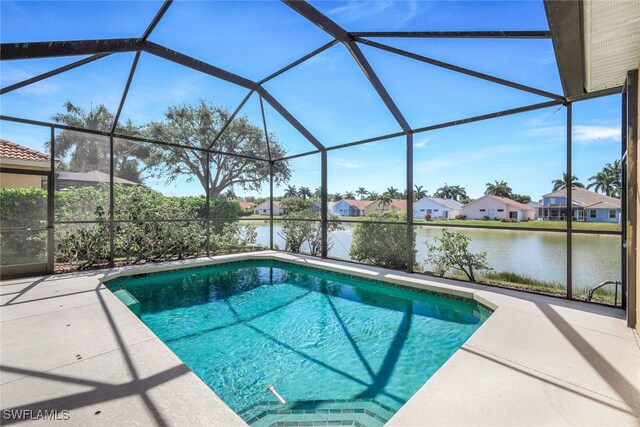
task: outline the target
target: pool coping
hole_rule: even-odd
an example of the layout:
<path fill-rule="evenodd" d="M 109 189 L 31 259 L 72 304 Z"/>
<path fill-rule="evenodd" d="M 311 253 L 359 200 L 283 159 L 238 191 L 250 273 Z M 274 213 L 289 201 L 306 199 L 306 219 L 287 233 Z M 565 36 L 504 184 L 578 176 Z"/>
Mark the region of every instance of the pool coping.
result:
<path fill-rule="evenodd" d="M 126 324 L 129 329 L 124 335 L 143 335 L 143 340 L 133 345 L 152 347 L 157 360 L 144 360 L 147 369 L 161 361 L 182 364 L 169 348 L 163 343 L 110 292 L 104 292 L 104 281 L 126 276 L 239 261 L 267 259 L 338 272 L 344 274 L 473 300 L 491 309 L 493 313 L 471 337 L 391 419 L 387 425 L 447 425 L 566 424 L 570 422 L 592 424 L 597 420 L 604 424 L 627 425 L 640 424 L 640 351 L 636 334 L 624 324 L 623 312 L 618 309 L 458 281 L 412 274 L 375 267 L 274 251 L 262 251 L 188 260 L 49 276 L 43 279 L 49 287 L 34 288 L 33 283 L 23 280 L 2 282 L 2 365 L 8 360 L 13 364 L 30 365 L 29 360 L 20 357 L 31 344 L 21 343 L 15 328 L 20 325 L 27 334 L 29 319 L 39 316 L 55 316 L 64 310 L 44 307 L 43 298 L 28 298 L 28 293 L 18 289 L 18 294 L 27 304 L 17 304 L 12 293 L 5 293 L 5 285 L 55 292 L 74 286 L 94 287 L 96 292 L 112 310 L 110 323 Z M 158 395 L 156 404 L 170 425 L 211 423 L 214 418 L 217 425 L 247 425 L 193 374 L 189 372 L 181 377 L 179 386 L 159 386 L 154 390 Z M 18 398 L 2 398 L 1 409 L 33 406 L 35 397 L 23 394 L 41 380 L 37 374 L 44 361 L 33 361 L 33 375 L 2 374 L 0 389 L 3 393 L 17 394 Z M 183 402 L 180 408 L 176 408 L 176 387 L 198 396 L 197 402 Z M 79 360 L 45 370 L 80 368 L 83 361 Z M 75 410 L 83 420 L 96 421 L 88 412 L 84 414 L 81 407 Z M 72 305 L 75 296 L 70 293 L 61 296 Z M 112 367 L 115 376 L 122 365 Z M 128 347 L 118 340 L 116 348 Z M 483 393 L 469 393 L 469 389 L 478 389 Z M 521 343 L 523 330 L 528 339 Z M 146 417 L 145 410 L 135 415 Z M 53 345 L 48 351 L 57 352 Z M 178 414 L 181 422 L 174 422 Z"/>

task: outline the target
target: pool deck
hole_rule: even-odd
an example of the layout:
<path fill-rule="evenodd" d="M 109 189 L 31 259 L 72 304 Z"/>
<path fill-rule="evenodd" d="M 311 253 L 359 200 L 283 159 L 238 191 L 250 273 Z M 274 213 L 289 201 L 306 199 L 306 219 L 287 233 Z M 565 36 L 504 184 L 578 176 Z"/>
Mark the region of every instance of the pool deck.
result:
<path fill-rule="evenodd" d="M 295 262 L 472 298 L 496 310 L 490 318 L 396 414 L 386 425 L 392 426 L 551 425 L 598 425 L 625 426 L 640 425 L 640 344 L 637 334 L 625 326 L 624 313 L 618 309 L 509 290 L 409 274 L 330 260 L 266 251 L 193 260 L 5 281 L 0 282 L 0 423 L 7 425 L 17 423 L 9 414 L 36 417 L 44 410 L 57 410 L 56 415 L 69 421 L 41 421 L 35 425 L 93 425 L 230 426 L 246 424 L 203 383 L 131 312 L 99 282 L 104 276 L 121 275 L 245 259 L 267 258 Z"/>

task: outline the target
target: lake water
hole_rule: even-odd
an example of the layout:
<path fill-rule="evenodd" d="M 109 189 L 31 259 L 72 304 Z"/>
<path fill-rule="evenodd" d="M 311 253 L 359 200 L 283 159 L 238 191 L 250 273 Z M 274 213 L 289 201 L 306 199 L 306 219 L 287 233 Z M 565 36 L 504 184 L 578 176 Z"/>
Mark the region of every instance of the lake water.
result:
<path fill-rule="evenodd" d="M 455 228 L 454 231 L 463 233 L 471 239 L 470 251 L 486 251 L 488 264 L 497 271 L 509 271 L 543 280 L 566 284 L 566 237 L 565 233 L 544 232 L 528 230 L 521 231 L 492 229 L 469 229 Z M 592 287 L 606 280 L 621 280 L 621 237 L 613 235 L 597 235 L 573 234 L 573 267 L 574 289 L 580 289 Z M 348 260 L 354 224 L 343 223 L 344 231 L 330 233 L 333 245 L 329 253 L 330 257 Z M 434 243 L 433 239 L 441 234 L 441 227 L 416 227 L 416 259 L 424 268 L 427 242 Z M 259 245 L 269 246 L 269 227 L 267 222 L 253 222 L 257 228 Z M 281 249 L 285 248 L 285 241 L 279 234 L 281 228 L 279 224 L 274 223 L 274 244 Z"/>

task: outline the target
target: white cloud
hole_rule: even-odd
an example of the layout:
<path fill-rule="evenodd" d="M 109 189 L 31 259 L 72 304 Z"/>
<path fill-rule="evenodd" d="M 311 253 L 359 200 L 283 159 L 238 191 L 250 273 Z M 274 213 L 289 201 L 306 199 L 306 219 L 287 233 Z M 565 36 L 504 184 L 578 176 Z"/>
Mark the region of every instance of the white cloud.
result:
<path fill-rule="evenodd" d="M 606 141 L 615 142 L 621 142 L 621 128 L 614 126 L 594 126 L 578 125 L 573 127 L 574 140 L 577 142 L 581 142 L 587 144 L 602 142 Z"/>
<path fill-rule="evenodd" d="M 335 164 L 333 165 L 340 167 L 348 169 L 356 169 L 363 168 L 367 165 L 359 161 L 347 160 L 338 160 L 332 163 Z"/>
<path fill-rule="evenodd" d="M 621 131 L 619 127 L 613 126 L 603 126 L 573 125 L 573 141 L 579 144 L 588 145 L 601 143 L 614 142 L 620 143 L 621 139 Z M 566 126 L 539 126 L 523 131 L 518 135 L 530 137 L 543 137 L 554 141 L 566 139 Z"/>
<path fill-rule="evenodd" d="M 426 147 L 427 144 L 433 140 L 433 137 L 425 137 L 414 143 L 414 147 L 417 148 L 422 148 Z"/>

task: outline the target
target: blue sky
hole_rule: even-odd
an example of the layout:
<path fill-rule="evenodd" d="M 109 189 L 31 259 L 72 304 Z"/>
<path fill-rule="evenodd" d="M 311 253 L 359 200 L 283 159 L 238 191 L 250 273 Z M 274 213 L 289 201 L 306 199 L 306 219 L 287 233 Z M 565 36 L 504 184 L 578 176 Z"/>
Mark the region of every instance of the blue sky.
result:
<path fill-rule="evenodd" d="M 415 135 L 414 181 L 432 193 L 442 184 L 463 185 L 471 197 L 481 196 L 488 181 L 507 180 L 516 193 L 530 194 L 534 200 L 550 190 L 550 180 L 560 177 L 565 167 L 565 109 L 557 107 Z M 175 1 L 150 39 L 256 81 L 331 40 L 326 34 L 277 1 L 195 2 Z M 328 146 L 401 130 L 345 48 L 339 44 L 266 84 L 266 88 L 321 141 Z M 542 97 L 440 69 L 363 45 L 362 50 L 413 128 L 545 101 Z M 547 30 L 542 0 L 509 2 L 449 1 L 360 1 L 310 2 L 348 30 Z M 132 37 L 140 36 L 162 2 L 155 1 L 114 2 L 19 2 L 1 1 L 0 25 L 2 42 Z M 559 94 L 561 88 L 550 40 L 379 39 L 383 43 Z M 118 54 L 2 96 L 0 107 L 3 114 L 49 121 L 67 99 L 87 109 L 102 103 L 115 112 L 134 54 Z M 168 105 L 197 102 L 199 98 L 212 98 L 214 102 L 234 110 L 248 91 L 143 53 L 121 117 L 140 124 L 161 118 Z M 405 188 L 404 139 L 398 138 L 329 153 L 329 192 L 342 192 L 362 187 L 380 192 L 390 186 Z M 620 96 L 612 96 L 574 104 L 574 172 L 583 182 L 620 155 Z M 59 58 L 0 63 L 2 87 L 79 59 Z M 291 154 L 310 151 L 313 147 L 271 108 L 267 107 L 267 125 Z M 41 150 L 49 131 L 1 121 L 1 137 Z M 294 186 L 319 187 L 320 167 L 318 155 L 292 161 Z M 148 182 L 167 194 L 201 194 L 203 189 L 185 177 L 171 184 Z M 261 120 L 258 100 L 254 96 L 242 112 L 258 124 Z M 267 186 L 253 195 L 268 195 Z"/>

